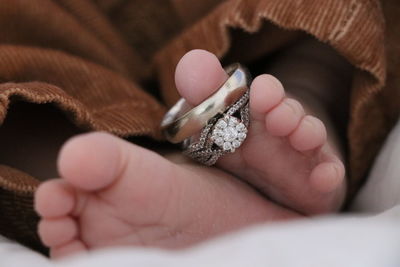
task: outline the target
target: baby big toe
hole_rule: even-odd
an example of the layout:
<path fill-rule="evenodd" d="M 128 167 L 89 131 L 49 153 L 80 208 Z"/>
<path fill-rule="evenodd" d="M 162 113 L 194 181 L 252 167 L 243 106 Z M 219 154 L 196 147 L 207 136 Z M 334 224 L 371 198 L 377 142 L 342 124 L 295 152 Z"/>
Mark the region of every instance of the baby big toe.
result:
<path fill-rule="evenodd" d="M 197 49 L 191 51 L 184 55 L 176 67 L 175 78 L 177 89 L 181 96 L 189 103 L 193 105 L 197 105 L 207 98 L 219 88 L 228 78 L 228 76 L 222 67 L 217 57 L 213 54 L 204 50 Z"/>
<path fill-rule="evenodd" d="M 121 154 L 127 149 L 122 149 L 116 137 L 106 133 L 98 132 L 79 135 L 68 140 L 61 149 L 58 160 L 58 168 L 61 175 L 67 182 L 79 190 L 90 191 L 94 191 L 103 189 L 113 183 L 121 168 Z"/>

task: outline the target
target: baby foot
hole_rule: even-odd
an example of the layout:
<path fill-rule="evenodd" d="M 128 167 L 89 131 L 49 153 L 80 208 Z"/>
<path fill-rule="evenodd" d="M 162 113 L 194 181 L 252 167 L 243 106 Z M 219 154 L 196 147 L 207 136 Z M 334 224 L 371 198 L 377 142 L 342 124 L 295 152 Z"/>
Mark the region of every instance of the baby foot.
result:
<path fill-rule="evenodd" d="M 187 246 L 205 239 L 255 223 L 293 218 L 300 216 L 267 200 L 244 183 L 222 171 L 193 164 L 176 164 L 155 153 L 104 133 L 92 133 L 73 138 L 64 145 L 59 157 L 58 167 L 62 178 L 42 183 L 35 196 L 35 208 L 42 218 L 39 224 L 39 234 L 44 244 L 50 246 L 51 257 L 61 257 L 75 253 L 108 246 L 120 246 L 131 245 L 176 248 Z M 180 161 L 185 161 L 178 155 L 171 156 Z"/>
<path fill-rule="evenodd" d="M 344 172 L 344 167 L 336 152 L 327 141 L 327 134 L 324 124 L 314 116 L 306 115 L 302 104 L 292 98 L 286 96 L 282 84 L 275 78 L 270 75 L 262 75 L 255 78 L 251 85 L 250 98 L 250 112 L 251 120 L 247 138 L 239 149 L 235 153 L 225 155 L 218 160 L 217 166 L 248 182 L 271 198 L 279 203 L 306 214 L 321 213 L 338 209 L 343 201 L 345 191 Z M 176 80 L 178 91 L 192 105 L 198 104 L 210 95 L 227 79 L 227 75 L 222 68 L 217 58 L 211 53 L 201 50 L 193 50 L 183 57 L 177 67 Z"/>

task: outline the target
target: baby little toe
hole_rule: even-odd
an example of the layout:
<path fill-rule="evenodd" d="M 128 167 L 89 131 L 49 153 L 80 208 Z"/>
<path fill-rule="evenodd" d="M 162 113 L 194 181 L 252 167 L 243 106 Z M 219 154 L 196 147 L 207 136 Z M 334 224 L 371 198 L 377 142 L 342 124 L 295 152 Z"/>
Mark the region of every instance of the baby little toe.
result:
<path fill-rule="evenodd" d="M 69 242 L 68 243 L 58 247 L 54 247 L 50 249 L 50 257 L 53 259 L 59 259 L 67 256 L 70 255 L 82 252 L 87 250 L 86 246 L 80 241 L 78 240 L 73 240 Z"/>
<path fill-rule="evenodd" d="M 317 165 L 312 171 L 310 175 L 310 184 L 313 188 L 319 192 L 324 193 L 330 193 L 334 191 L 340 187 L 344 183 L 345 170 L 343 165 L 340 160 L 336 162 L 323 162 Z"/>

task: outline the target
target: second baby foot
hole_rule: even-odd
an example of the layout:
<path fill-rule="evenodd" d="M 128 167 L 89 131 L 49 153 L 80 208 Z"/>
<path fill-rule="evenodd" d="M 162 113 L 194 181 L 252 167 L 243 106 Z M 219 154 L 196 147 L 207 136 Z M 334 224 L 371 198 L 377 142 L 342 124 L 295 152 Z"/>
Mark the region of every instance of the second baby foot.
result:
<path fill-rule="evenodd" d="M 323 122 L 316 117 L 306 114 L 302 104 L 296 100 L 287 96 L 281 83 L 271 75 L 262 75 L 255 78 L 251 85 L 250 96 L 250 116 L 251 120 L 247 138 L 239 149 L 232 154 L 225 155 L 218 160 L 217 166 L 248 182 L 269 197 L 282 204 L 305 214 L 314 214 L 337 210 L 343 202 L 345 191 L 345 171 L 344 166 L 337 153 L 327 140 L 327 132 Z M 176 75 L 176 82 L 179 93 L 191 104 L 196 106 L 215 91 L 228 77 L 215 55 L 203 50 L 193 50 L 185 55 L 177 66 Z"/>
<path fill-rule="evenodd" d="M 185 163 L 185 159 L 176 154 L 170 156 L 175 162 L 179 160 L 182 164 L 176 164 L 153 152 L 105 133 L 91 133 L 72 138 L 64 146 L 59 157 L 59 171 L 62 178 L 44 182 L 38 189 L 35 198 L 35 207 L 41 218 L 39 225 L 39 234 L 44 244 L 50 247 L 50 255 L 56 258 L 111 246 L 146 246 L 168 248 L 182 248 L 224 233 L 257 223 L 297 218 L 301 216 L 264 198 L 249 186 L 221 170 L 189 163 Z"/>

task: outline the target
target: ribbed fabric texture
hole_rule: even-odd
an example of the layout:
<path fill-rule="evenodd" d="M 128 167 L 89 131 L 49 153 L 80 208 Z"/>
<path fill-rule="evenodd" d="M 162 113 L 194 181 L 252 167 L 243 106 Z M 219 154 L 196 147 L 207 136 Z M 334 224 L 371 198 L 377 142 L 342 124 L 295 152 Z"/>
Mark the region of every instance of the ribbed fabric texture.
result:
<path fill-rule="evenodd" d="M 6 118 L 9 106 L 15 101 L 24 101 L 38 104 L 51 103 L 69 115 L 77 126 L 85 130 L 104 130 L 120 136 L 147 136 L 161 141 L 159 124 L 166 107 L 146 91 L 157 91 L 159 85 L 164 102 L 170 106 L 178 97 L 173 80 L 175 67 L 178 61 L 187 51 L 197 48 L 207 49 L 223 59 L 233 47 L 236 52 L 231 54 L 233 61 L 243 45 L 248 50 L 249 42 L 235 39 L 230 34 L 233 30 L 253 33 L 252 53 L 243 52 L 238 59 L 250 62 L 258 55 L 265 54 L 295 38 L 299 31 L 306 32 L 329 44 L 356 67 L 351 94 L 351 116 L 349 124 L 350 182 L 353 189 L 358 188 L 382 142 L 393 125 L 400 108 L 399 85 L 399 60 L 392 58 L 386 64 L 384 32 L 384 14 L 391 25 L 398 25 L 399 3 L 395 0 L 388 0 L 383 3 L 383 13 L 379 2 L 372 0 L 209 0 L 200 1 L 182 0 L 159 1 L 137 0 L 128 1 L 120 0 L 3 0 L 0 7 L 0 123 Z M 6 166 L 0 166 L 0 233 L 38 250 L 44 251 L 36 234 L 37 217 L 32 208 L 32 196 L 40 181 L 30 175 Z M 399 51 L 400 38 L 393 27 L 388 29 L 386 47 L 391 55 Z M 146 85 L 151 80 L 152 88 Z M 274 24 L 280 27 L 267 27 Z"/>

